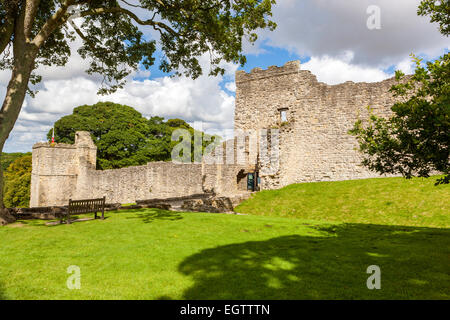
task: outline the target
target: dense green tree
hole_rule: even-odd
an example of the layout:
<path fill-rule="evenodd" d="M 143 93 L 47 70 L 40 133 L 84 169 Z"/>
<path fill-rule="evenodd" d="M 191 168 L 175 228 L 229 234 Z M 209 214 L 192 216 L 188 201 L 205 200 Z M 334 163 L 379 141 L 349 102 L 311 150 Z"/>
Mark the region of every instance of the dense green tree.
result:
<path fill-rule="evenodd" d="M 170 159 L 171 155 L 171 135 L 172 131 L 171 129 L 164 120 L 164 118 L 155 116 L 150 118 L 148 122 L 149 129 L 146 142 L 145 147 L 138 151 L 137 157 L 143 157 L 151 161 L 166 161 Z"/>
<path fill-rule="evenodd" d="M 392 106 L 393 116 L 387 119 L 372 114 L 368 122 L 357 121 L 350 133 L 356 136 L 361 150 L 364 155 L 363 164 L 372 170 L 382 173 L 400 173 L 407 178 L 414 176 L 428 177 L 432 171 L 438 171 L 445 174 L 444 178 L 438 179 L 437 183 L 450 183 L 450 163 L 450 54 L 447 53 L 435 61 L 430 61 L 423 65 L 422 60 L 413 56 L 416 66 L 415 73 L 407 78 L 402 71 L 396 71 L 397 84 L 393 85 L 390 91 L 400 100 Z M 418 13 L 422 15 L 431 15 L 432 22 L 439 22 L 441 31 L 444 35 L 449 36 L 449 1 L 441 1 L 440 5 L 433 1 L 422 1 Z"/>
<path fill-rule="evenodd" d="M 221 142 L 222 138 L 217 135 L 212 136 L 200 131 L 196 130 L 190 126 L 187 122 L 181 119 L 170 119 L 166 121 L 171 133 L 171 139 L 173 131 L 180 129 L 187 130 L 191 138 L 190 144 L 191 150 L 191 154 L 190 158 L 192 162 L 197 161 L 201 161 L 201 157 L 204 153 L 205 149 L 208 145 L 213 144 L 217 146 Z M 182 141 L 182 136 L 178 140 L 170 141 L 170 155 L 171 157 L 172 150 L 176 145 Z M 197 159 L 195 155 L 196 149 L 196 144 L 200 155 Z M 197 137 L 198 141 L 195 140 Z M 180 155 L 181 157 L 182 151 Z"/>
<path fill-rule="evenodd" d="M 0 158 L 1 162 L 0 170 L 4 171 L 3 172 L 7 170 L 7 169 L 15 160 L 24 156 L 27 155 L 31 156 L 31 153 L 22 153 L 16 152 L 18 153 L 2 153 Z M 9 184 L 8 183 L 6 176 L 4 180 L 3 179 L 3 184 L 5 185 Z M 5 198 L 5 194 L 3 194 L 4 199 Z M 30 168 L 30 173 L 31 171 L 31 166 Z M 1 221 L 1 216 L 0 218 L 0 223 Z M 11 198 L 11 195 L 8 196 Z M 31 179 L 31 174 L 30 177 Z M 8 204 L 10 203 L 9 201 Z"/>
<path fill-rule="evenodd" d="M 40 65 L 65 66 L 71 53 L 69 42 L 74 40 L 77 36 L 81 38 L 82 44 L 78 51 L 82 57 L 90 61 L 89 74 L 100 74 L 104 77 L 100 93 L 111 92 L 122 86 L 127 75 L 140 66 L 148 68 L 155 63 L 156 40 L 147 37 L 139 30 L 139 26 L 149 26 L 159 33 L 159 44 L 163 53 L 160 66 L 161 71 L 180 73 L 196 78 L 203 72 L 198 60 L 201 55 L 210 53 L 210 75 L 223 74 L 224 69 L 220 67 L 220 62 L 224 61 L 244 64 L 246 60 L 242 52 L 242 41 L 245 36 L 250 42 L 256 41 L 256 30 L 262 28 L 275 29 L 275 24 L 269 20 L 274 0 L 139 0 L 131 2 L 124 0 L 0 0 L 0 69 L 10 69 L 11 73 L 5 96 L 0 112 L 0 153 L 19 115 L 26 93 L 30 92 L 29 83 L 34 84 L 41 79 L 35 72 Z M 0 180 L 0 208 L 3 208 L 2 185 Z M 72 21 L 74 17 L 82 18 L 81 23 Z M 76 31 L 71 31 L 69 25 Z"/>
<path fill-rule="evenodd" d="M 110 102 L 100 102 L 93 105 L 85 105 L 74 108 L 72 115 L 65 116 L 55 122 L 55 141 L 61 143 L 74 143 L 75 132 L 80 130 L 89 131 L 98 149 L 97 166 L 101 169 L 117 168 L 145 163 L 145 159 L 136 162 L 135 155 L 145 145 L 148 131 L 148 120 L 140 113 L 131 107 Z M 47 135 L 50 140 L 53 131 L 52 130 L 50 130 Z"/>
<path fill-rule="evenodd" d="M 26 155 L 16 159 L 16 160 L 9 165 L 5 172 L 5 185 L 4 202 L 6 207 L 29 207 L 30 195 L 31 174 L 32 166 L 32 155 Z"/>
<path fill-rule="evenodd" d="M 181 119 L 177 119 L 179 118 L 175 119 L 170 119 L 167 121 L 167 125 L 170 127 L 174 128 L 178 128 L 191 129 L 191 127 L 188 123 Z"/>
<path fill-rule="evenodd" d="M 16 153 L 2 153 L 1 158 L 1 166 L 4 172 L 7 168 L 8 168 L 10 164 L 16 160 L 16 159 L 26 155 L 31 155 L 31 152 L 26 153 L 22 153 L 18 152 Z"/>

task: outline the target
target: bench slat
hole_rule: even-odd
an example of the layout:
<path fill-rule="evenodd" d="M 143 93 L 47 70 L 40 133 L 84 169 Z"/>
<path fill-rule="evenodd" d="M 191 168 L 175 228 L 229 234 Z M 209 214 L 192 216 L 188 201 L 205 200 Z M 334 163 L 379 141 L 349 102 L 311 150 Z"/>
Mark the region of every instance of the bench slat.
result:
<path fill-rule="evenodd" d="M 68 210 L 66 215 L 67 223 L 70 224 L 70 215 L 94 212 L 96 219 L 97 217 L 97 212 L 102 212 L 102 219 L 104 219 L 104 213 L 106 196 L 102 198 L 75 200 L 69 199 L 69 203 Z M 62 216 L 61 221 L 62 223 L 63 218 Z"/>

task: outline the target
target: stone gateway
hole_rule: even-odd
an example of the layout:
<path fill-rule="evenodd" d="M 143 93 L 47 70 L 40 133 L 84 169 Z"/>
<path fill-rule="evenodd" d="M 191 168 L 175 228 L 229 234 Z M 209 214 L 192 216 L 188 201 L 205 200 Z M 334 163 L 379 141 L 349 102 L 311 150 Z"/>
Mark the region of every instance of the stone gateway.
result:
<path fill-rule="evenodd" d="M 308 71 L 300 70 L 300 61 L 291 61 L 280 67 L 269 67 L 267 71 L 257 68 L 248 73 L 241 71 L 236 72 L 235 138 L 227 141 L 215 149 L 212 154 L 204 156 L 201 163 L 150 162 L 146 165 L 109 170 L 96 170 L 96 147 L 88 132 L 77 132 L 74 145 L 62 144 L 38 143 L 33 146 L 31 192 L 30 207 L 67 205 L 69 199 L 99 198 L 106 196 L 107 203 L 132 203 L 138 200 L 182 196 L 205 193 L 212 193 L 225 196 L 240 194 L 255 190 L 280 188 L 293 183 L 320 181 L 359 179 L 379 176 L 361 165 L 362 155 L 358 152 L 356 139 L 347 133 L 358 118 L 368 118 L 368 105 L 378 115 L 389 116 L 395 100 L 389 89 L 396 81 L 392 78 L 378 83 L 358 83 L 348 82 L 336 85 L 329 85 L 317 81 L 316 77 Z"/>

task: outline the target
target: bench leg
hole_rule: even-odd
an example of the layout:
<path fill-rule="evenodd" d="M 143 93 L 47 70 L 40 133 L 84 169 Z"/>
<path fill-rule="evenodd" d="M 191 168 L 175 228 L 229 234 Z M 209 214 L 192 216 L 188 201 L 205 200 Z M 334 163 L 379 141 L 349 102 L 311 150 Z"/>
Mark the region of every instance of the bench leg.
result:
<path fill-rule="evenodd" d="M 70 217 L 70 216 L 68 213 L 66 217 L 66 222 L 67 224 L 71 224 Z"/>
<path fill-rule="evenodd" d="M 97 211 L 95 211 L 94 215 L 94 219 L 97 219 Z"/>
<path fill-rule="evenodd" d="M 101 219 L 104 220 L 104 210 L 102 210 L 102 214 Z"/>

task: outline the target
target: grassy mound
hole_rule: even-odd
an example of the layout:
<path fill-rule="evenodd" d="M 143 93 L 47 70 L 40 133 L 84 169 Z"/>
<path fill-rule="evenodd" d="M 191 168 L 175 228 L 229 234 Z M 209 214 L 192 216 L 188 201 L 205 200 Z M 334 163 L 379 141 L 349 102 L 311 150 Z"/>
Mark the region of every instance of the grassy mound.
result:
<path fill-rule="evenodd" d="M 331 182 L 307 183 L 290 185 L 282 189 L 259 192 L 236 208 L 236 212 L 266 216 L 291 217 L 324 221 L 335 221 L 355 223 L 369 223 L 390 225 L 450 227 L 450 185 L 434 186 L 435 179 L 416 178 L 409 180 L 401 178 L 378 178 L 372 179 Z"/>

